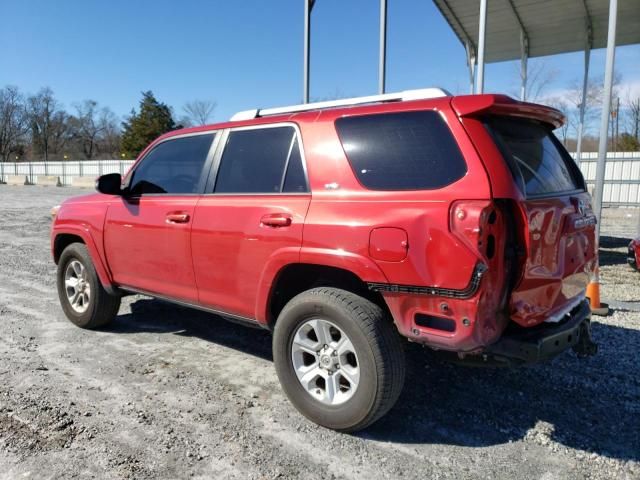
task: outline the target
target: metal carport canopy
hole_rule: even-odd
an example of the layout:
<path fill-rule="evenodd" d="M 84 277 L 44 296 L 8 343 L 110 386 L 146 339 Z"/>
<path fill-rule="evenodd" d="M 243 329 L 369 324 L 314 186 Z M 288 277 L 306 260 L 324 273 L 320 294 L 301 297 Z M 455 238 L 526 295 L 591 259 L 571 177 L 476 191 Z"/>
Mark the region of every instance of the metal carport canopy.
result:
<path fill-rule="evenodd" d="M 609 0 L 493 0 L 488 2 L 486 21 L 486 39 L 484 59 L 486 63 L 521 59 L 521 26 L 528 39 L 528 57 L 551 55 L 584 50 L 586 42 L 591 41 L 590 48 L 604 48 L 607 44 L 607 34 L 609 7 Z M 433 0 L 462 43 L 468 44 L 475 52 L 479 35 L 479 2 L 471 0 Z M 618 46 L 640 43 L 640 0 L 619 0 L 616 42 Z"/>

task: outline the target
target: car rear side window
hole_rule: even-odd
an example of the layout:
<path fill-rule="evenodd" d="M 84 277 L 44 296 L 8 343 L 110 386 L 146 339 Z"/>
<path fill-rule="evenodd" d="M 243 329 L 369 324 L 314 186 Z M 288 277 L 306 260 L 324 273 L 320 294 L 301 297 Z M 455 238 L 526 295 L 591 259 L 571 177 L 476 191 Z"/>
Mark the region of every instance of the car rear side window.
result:
<path fill-rule="evenodd" d="M 299 145 L 296 136 L 294 138 L 290 153 L 282 190 L 283 193 L 302 193 L 308 191 L 307 187 L 306 178 Z"/>
<path fill-rule="evenodd" d="M 129 183 L 129 190 L 132 195 L 155 194 L 180 194 L 199 193 L 198 190 L 207 156 L 215 133 L 211 133 L 177 138 L 164 141 L 153 148 L 141 161 L 133 173 Z"/>
<path fill-rule="evenodd" d="M 572 191 L 579 189 L 584 189 L 584 182 L 576 165 L 564 148 L 552 133 L 551 127 L 533 120 L 520 119 L 496 116 L 485 119 L 485 123 L 521 188 L 527 197 L 533 197 Z"/>
<path fill-rule="evenodd" d="M 289 125 L 278 127 L 258 128 L 230 131 L 228 138 L 221 160 L 214 189 L 215 193 L 252 193 L 256 194 L 290 192 L 303 192 L 307 190 L 300 152 L 295 129 Z"/>
<path fill-rule="evenodd" d="M 336 120 L 336 128 L 347 157 L 355 174 L 362 185 L 371 190 L 421 190 L 441 188 L 458 180 L 464 176 L 467 170 L 467 166 L 454 137 L 440 114 L 434 111 L 417 111 L 346 117 Z"/>

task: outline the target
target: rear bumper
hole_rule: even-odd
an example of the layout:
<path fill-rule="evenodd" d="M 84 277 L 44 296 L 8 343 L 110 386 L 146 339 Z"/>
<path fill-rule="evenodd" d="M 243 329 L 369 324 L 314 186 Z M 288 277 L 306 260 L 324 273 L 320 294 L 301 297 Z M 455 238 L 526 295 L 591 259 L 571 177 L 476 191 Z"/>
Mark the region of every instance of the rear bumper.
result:
<path fill-rule="evenodd" d="M 518 327 L 506 330 L 499 340 L 485 349 L 483 356 L 488 355 L 494 360 L 510 363 L 535 363 L 550 359 L 570 348 L 574 350 L 579 357 L 585 357 L 593 355 L 597 352 L 597 346 L 591 339 L 591 313 L 588 301 L 585 300 L 573 309 L 564 320 L 558 323 L 544 323 L 535 327 L 527 328 Z"/>

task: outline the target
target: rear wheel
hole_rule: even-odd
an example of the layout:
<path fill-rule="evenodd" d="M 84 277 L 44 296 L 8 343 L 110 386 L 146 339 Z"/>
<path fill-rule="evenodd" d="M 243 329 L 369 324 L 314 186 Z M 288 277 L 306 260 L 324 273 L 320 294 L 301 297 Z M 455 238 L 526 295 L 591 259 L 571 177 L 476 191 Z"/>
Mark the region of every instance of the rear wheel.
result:
<path fill-rule="evenodd" d="M 274 363 L 283 389 L 296 408 L 309 419 L 323 426 L 342 431 L 355 431 L 365 428 L 380 418 L 394 405 L 403 387 L 405 366 L 403 347 L 399 335 L 381 308 L 368 300 L 350 292 L 334 288 L 322 287 L 306 291 L 293 298 L 283 309 L 276 323 L 273 341 Z"/>
<path fill-rule="evenodd" d="M 66 247 L 59 258 L 57 277 L 57 286 L 60 302 L 63 310 L 70 321 L 80 327 L 90 329 L 98 328 L 107 324 L 117 315 L 120 304 L 120 296 L 109 294 L 102 285 L 98 277 L 86 246 L 81 243 L 73 243 Z"/>

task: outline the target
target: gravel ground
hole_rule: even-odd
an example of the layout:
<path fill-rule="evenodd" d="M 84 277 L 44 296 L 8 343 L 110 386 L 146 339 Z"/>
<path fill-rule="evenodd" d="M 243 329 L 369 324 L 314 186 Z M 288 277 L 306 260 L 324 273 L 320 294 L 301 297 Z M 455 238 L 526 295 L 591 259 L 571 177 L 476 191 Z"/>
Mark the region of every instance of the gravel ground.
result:
<path fill-rule="evenodd" d="M 474 369 L 449 364 L 415 345 L 408 345 L 409 374 L 406 387 L 396 407 L 373 427 L 356 435 L 337 434 L 302 419 L 282 395 L 271 361 L 270 334 L 226 322 L 219 318 L 137 296 L 125 299 L 116 322 L 103 332 L 82 331 L 66 320 L 58 304 L 48 238 L 50 206 L 82 191 L 69 188 L 0 186 L 0 478 L 234 478 L 243 479 L 300 478 L 478 478 L 517 479 L 640 478 L 640 274 L 625 266 L 625 243 L 636 231 L 637 211 L 608 208 L 605 212 L 602 273 L 603 295 L 615 308 L 610 316 L 597 318 L 592 331 L 601 348 L 598 356 L 580 361 L 567 352 L 548 364 L 513 370 Z"/>

